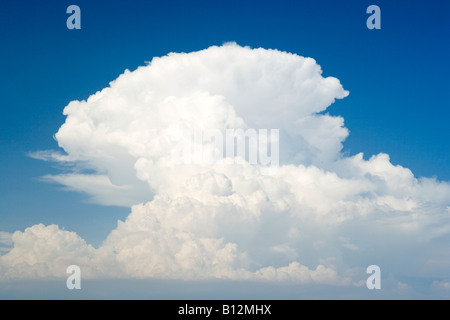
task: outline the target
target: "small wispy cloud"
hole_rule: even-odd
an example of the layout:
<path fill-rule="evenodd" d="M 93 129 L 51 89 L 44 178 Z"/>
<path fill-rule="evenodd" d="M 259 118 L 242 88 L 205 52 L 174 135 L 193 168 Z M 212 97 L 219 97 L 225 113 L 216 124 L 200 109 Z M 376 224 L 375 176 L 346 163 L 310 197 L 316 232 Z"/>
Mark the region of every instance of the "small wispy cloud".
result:
<path fill-rule="evenodd" d="M 7 232 L 1 231 L 0 232 L 0 255 L 6 253 L 10 251 L 13 245 L 12 236 L 12 234 Z"/>
<path fill-rule="evenodd" d="M 39 151 L 29 152 L 27 155 L 31 158 L 44 161 L 63 163 L 66 162 L 73 162 L 73 158 L 72 160 L 69 155 L 65 155 L 60 152 L 59 152 L 52 150 L 41 150 Z"/>

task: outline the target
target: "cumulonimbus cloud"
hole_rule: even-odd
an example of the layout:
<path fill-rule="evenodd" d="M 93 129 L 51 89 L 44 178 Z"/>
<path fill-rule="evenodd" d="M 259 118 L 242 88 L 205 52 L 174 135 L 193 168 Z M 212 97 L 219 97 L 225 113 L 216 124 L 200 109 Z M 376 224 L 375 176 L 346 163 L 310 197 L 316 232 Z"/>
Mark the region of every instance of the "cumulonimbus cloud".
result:
<path fill-rule="evenodd" d="M 335 77 L 322 77 L 322 70 L 315 60 L 276 50 L 254 49 L 232 43 L 191 53 L 172 53 L 132 72 L 126 71 L 106 88 L 83 101 L 72 101 L 64 110 L 67 119 L 55 136 L 65 154 L 49 151 L 33 153 L 34 158 L 63 162 L 77 168 L 73 172 L 44 177 L 72 189 L 90 194 L 93 200 L 102 204 L 132 206 L 130 215 L 114 229 L 99 248 L 93 248 L 77 235 L 54 226 L 37 225 L 11 235 L 15 247 L 0 257 L 0 279 L 65 276 L 65 265 L 76 264 L 85 269 L 85 277 L 115 277 L 185 279 L 219 278 L 347 285 L 361 281 L 356 274 L 375 261 L 397 275 L 404 274 L 404 266 L 408 266 L 408 275 L 423 276 L 425 270 L 440 280 L 450 264 L 450 258 L 441 254 L 450 248 L 440 241 L 450 235 L 450 184 L 435 179 L 416 178 L 410 170 L 391 163 L 388 154 L 378 154 L 364 160 L 363 155 L 345 156 L 341 153 L 342 144 L 348 135 L 343 118 L 322 113 L 337 99 L 343 99 L 349 94 Z M 224 132 L 228 129 L 279 129 L 279 167 L 265 174 L 259 165 L 242 161 L 238 163 L 211 156 L 217 150 L 211 140 L 202 141 L 202 156 L 213 161 L 177 163 L 173 157 L 174 152 L 198 127 L 204 132 Z"/>

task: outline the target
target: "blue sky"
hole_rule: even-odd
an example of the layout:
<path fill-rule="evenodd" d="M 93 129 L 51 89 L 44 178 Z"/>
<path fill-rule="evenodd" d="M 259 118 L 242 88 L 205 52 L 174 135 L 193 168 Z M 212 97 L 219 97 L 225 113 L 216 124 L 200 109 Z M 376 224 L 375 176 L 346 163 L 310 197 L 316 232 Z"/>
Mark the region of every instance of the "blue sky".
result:
<path fill-rule="evenodd" d="M 350 133 L 344 144 L 344 152 L 350 156 L 363 151 L 366 159 L 381 152 L 389 154 L 392 163 L 411 169 L 416 177 L 436 177 L 444 182 L 450 180 L 449 111 L 448 93 L 450 66 L 449 18 L 450 3 L 446 1 L 309 1 L 103 1 L 49 1 L 41 2 L 7 0 L 0 3 L 0 69 L 2 73 L 0 80 L 0 144 L 2 148 L 0 155 L 0 231 L 13 232 L 39 223 L 55 224 L 77 233 L 89 243 L 98 246 L 120 219 L 126 219 L 130 208 L 101 206 L 90 202 L 84 194 L 64 191 L 60 185 L 42 182 L 39 177 L 60 172 L 61 165 L 40 161 L 27 156 L 29 152 L 59 148 L 53 137 L 65 120 L 61 110 L 71 101 L 87 99 L 91 94 L 106 87 L 126 69 L 133 70 L 157 56 L 163 56 L 170 52 L 190 52 L 233 41 L 243 46 L 272 48 L 314 58 L 324 71 L 323 76 L 336 76 L 351 95 L 335 102 L 327 111 L 332 115 L 342 116 Z M 82 30 L 67 30 L 66 25 L 66 7 L 75 3 L 81 8 Z M 368 30 L 366 26 L 366 7 L 376 3 L 381 9 L 381 30 Z"/>

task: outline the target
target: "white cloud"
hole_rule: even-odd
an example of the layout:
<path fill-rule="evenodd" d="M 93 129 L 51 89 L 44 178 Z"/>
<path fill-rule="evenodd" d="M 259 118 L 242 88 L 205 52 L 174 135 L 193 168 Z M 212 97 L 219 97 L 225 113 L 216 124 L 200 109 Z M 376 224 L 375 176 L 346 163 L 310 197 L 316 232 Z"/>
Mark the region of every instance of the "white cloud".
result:
<path fill-rule="evenodd" d="M 55 225 L 46 226 L 39 224 L 26 229 L 24 232 L 17 231 L 12 236 L 12 241 L 14 246 L 7 254 L 0 257 L 0 265 L 4 268 L 0 278 L 6 279 L 23 278 L 53 278 L 65 276 L 66 267 L 72 264 L 79 264 L 83 266 L 89 266 L 86 262 L 94 256 L 95 250 L 92 246 L 88 245 L 76 233 L 61 230 Z"/>
<path fill-rule="evenodd" d="M 14 249 L 0 259 L 5 277 L 60 276 L 63 266 L 78 261 L 85 266 L 90 277 L 107 276 L 141 278 L 180 278 L 184 279 L 217 278 L 343 285 L 362 283 L 350 270 L 367 268 L 366 262 L 381 264 L 392 273 L 403 273 L 406 267 L 411 275 L 422 275 L 431 258 L 437 275 L 447 265 L 445 258 L 428 256 L 436 239 L 450 236 L 449 206 L 450 184 L 430 179 L 417 179 L 409 169 L 391 164 L 388 154 L 378 154 L 365 161 L 361 153 L 347 158 L 340 151 L 348 133 L 342 118 L 320 113 L 336 100 L 349 95 L 335 77 L 322 78 L 320 66 L 312 59 L 275 50 L 254 49 L 229 44 L 187 54 L 170 54 L 132 72 L 127 71 L 106 88 L 83 101 L 72 101 L 64 110 L 66 121 L 55 136 L 66 155 L 48 152 L 32 154 L 35 158 L 70 163 L 76 168 L 73 172 L 45 177 L 70 189 L 87 193 L 99 204 L 133 206 L 130 215 L 113 230 L 99 249 L 94 249 L 75 234 L 60 230 L 55 226 L 36 226 L 13 235 Z M 203 130 L 223 130 L 233 128 L 280 129 L 280 168 L 268 174 L 262 174 L 260 165 L 230 164 L 225 160 L 212 158 L 210 163 L 176 164 L 172 154 L 199 127 Z M 215 146 L 205 140 L 203 150 L 211 155 Z"/>

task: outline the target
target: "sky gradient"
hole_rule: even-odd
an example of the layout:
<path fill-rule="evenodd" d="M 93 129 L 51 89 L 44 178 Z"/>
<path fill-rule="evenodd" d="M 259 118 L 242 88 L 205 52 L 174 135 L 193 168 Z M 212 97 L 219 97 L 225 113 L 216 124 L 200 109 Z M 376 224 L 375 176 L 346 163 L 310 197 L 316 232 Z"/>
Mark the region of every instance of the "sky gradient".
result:
<path fill-rule="evenodd" d="M 416 178 L 433 176 L 439 181 L 450 181 L 449 158 L 448 101 L 450 44 L 448 40 L 450 22 L 446 15 L 450 8 L 448 1 L 431 2 L 420 1 L 289 1 L 133 1 L 128 3 L 121 1 L 50 1 L 40 4 L 23 1 L 1 1 L 0 6 L 0 37 L 2 45 L 0 65 L 3 75 L 0 80 L 0 105 L 3 111 L 0 120 L 1 167 L 0 198 L 0 231 L 11 233 L 41 223 L 45 225 L 56 224 L 62 229 L 73 231 L 97 248 L 117 224 L 118 219 L 125 220 L 131 211 L 129 207 L 105 206 L 93 203 L 86 194 L 66 191 L 60 185 L 43 181 L 42 176 L 55 175 L 65 170 L 64 164 L 43 162 L 29 156 L 34 151 L 59 149 L 54 137 L 65 120 L 62 110 L 73 100 L 83 100 L 106 87 L 127 69 L 133 71 L 155 57 L 165 56 L 170 52 L 192 52 L 231 42 L 252 48 L 275 49 L 314 59 L 323 71 L 322 77 L 337 77 L 345 90 L 350 92 L 349 96 L 332 104 L 326 111 L 332 116 L 342 116 L 350 133 L 343 143 L 343 155 L 352 156 L 362 152 L 365 160 L 381 152 L 389 155 L 392 164 L 409 168 Z M 81 30 L 67 30 L 66 25 L 66 7 L 75 3 L 81 7 Z M 381 30 L 368 30 L 366 26 L 366 7 L 376 3 L 381 9 Z M 450 275 L 440 274 L 442 282 Z M 445 246 L 448 236 L 441 240 Z"/>

